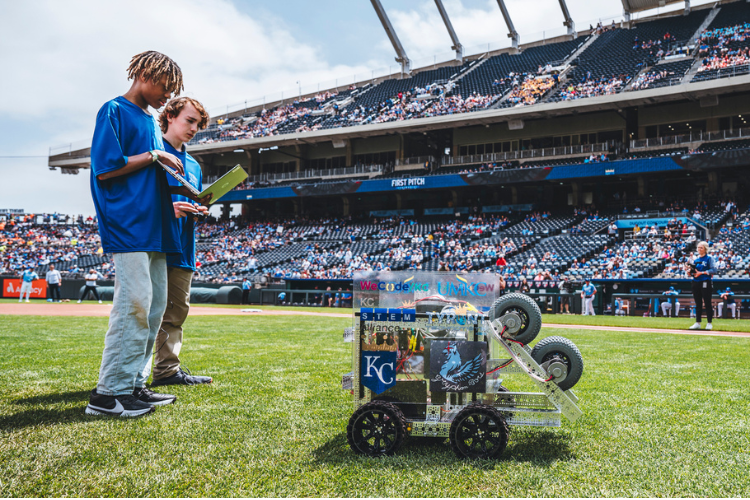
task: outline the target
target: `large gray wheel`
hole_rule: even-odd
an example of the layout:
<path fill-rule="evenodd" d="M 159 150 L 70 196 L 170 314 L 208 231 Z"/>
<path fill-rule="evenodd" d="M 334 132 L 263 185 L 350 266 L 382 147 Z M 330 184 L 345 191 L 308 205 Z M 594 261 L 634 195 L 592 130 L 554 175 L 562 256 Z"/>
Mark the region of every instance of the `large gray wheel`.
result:
<path fill-rule="evenodd" d="M 515 340 L 524 344 L 528 344 L 534 340 L 540 331 L 542 324 L 541 312 L 534 300 L 527 296 L 519 293 L 512 293 L 501 296 L 494 302 L 489 311 L 489 320 L 492 321 L 500 317 L 509 312 L 517 312 L 521 318 L 521 328 L 518 333 L 514 336 Z"/>
<path fill-rule="evenodd" d="M 580 352 L 573 342 L 561 336 L 552 336 L 544 339 L 537 343 L 531 352 L 532 358 L 540 365 L 549 361 L 559 361 L 565 364 L 567 368 L 567 374 L 563 380 L 556 381 L 560 389 L 565 390 L 572 388 L 579 380 L 583 372 L 583 360 Z"/>

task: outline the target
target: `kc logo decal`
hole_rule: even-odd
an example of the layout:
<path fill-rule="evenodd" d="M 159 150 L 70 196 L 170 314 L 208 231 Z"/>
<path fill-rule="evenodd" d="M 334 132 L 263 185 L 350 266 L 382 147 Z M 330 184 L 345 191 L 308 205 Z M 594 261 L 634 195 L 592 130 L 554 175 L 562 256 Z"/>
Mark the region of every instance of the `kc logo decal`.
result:
<path fill-rule="evenodd" d="M 362 352 L 360 365 L 361 373 L 360 377 L 362 385 L 368 388 L 376 394 L 380 394 L 396 384 L 396 370 L 397 352 L 380 351 L 376 352 L 370 351 Z"/>

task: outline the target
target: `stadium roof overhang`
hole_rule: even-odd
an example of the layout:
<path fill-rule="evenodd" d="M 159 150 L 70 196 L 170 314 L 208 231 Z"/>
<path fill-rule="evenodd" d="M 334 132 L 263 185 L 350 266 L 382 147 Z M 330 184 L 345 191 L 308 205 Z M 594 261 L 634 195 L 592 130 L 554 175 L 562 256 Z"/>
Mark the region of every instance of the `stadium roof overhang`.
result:
<path fill-rule="evenodd" d="M 685 0 L 622 0 L 622 2 L 625 12 L 632 13 L 663 7 L 669 4 L 679 3 L 683 3 Z"/>

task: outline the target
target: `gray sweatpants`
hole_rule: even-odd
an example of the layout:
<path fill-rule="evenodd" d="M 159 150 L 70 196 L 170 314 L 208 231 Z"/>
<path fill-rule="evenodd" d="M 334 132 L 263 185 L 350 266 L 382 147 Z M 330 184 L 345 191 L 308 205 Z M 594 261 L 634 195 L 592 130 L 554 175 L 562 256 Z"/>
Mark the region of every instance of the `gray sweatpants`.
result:
<path fill-rule="evenodd" d="M 150 360 L 156 335 L 166 308 L 167 298 L 167 270 L 165 253 L 156 252 L 113 253 L 116 270 L 114 301 L 105 338 L 105 343 L 97 388 L 97 393 L 105 395 L 123 395 L 132 393 L 134 389 L 144 387 L 150 373 Z"/>

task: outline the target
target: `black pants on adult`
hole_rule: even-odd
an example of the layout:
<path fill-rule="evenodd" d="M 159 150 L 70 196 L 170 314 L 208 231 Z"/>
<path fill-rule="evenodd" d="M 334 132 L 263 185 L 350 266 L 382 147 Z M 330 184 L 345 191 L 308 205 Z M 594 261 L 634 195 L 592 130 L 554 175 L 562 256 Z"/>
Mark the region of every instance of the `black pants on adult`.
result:
<path fill-rule="evenodd" d="M 97 286 L 86 286 L 79 300 L 83 300 L 88 296 L 89 292 L 93 292 L 94 296 L 95 296 L 96 300 L 101 300 L 97 290 Z"/>
<path fill-rule="evenodd" d="M 248 304 L 249 302 L 249 294 L 250 290 L 248 289 L 243 289 L 241 304 Z"/>
<path fill-rule="evenodd" d="M 59 283 L 57 284 L 48 284 L 49 296 L 50 299 L 54 301 L 55 300 L 59 301 L 61 300 L 60 295 L 60 285 Z"/>
<path fill-rule="evenodd" d="M 696 322 L 701 323 L 704 304 L 706 308 L 706 315 L 708 323 L 711 323 L 713 318 L 712 299 L 712 283 L 711 279 L 706 281 L 692 281 L 692 291 L 696 308 Z"/>

